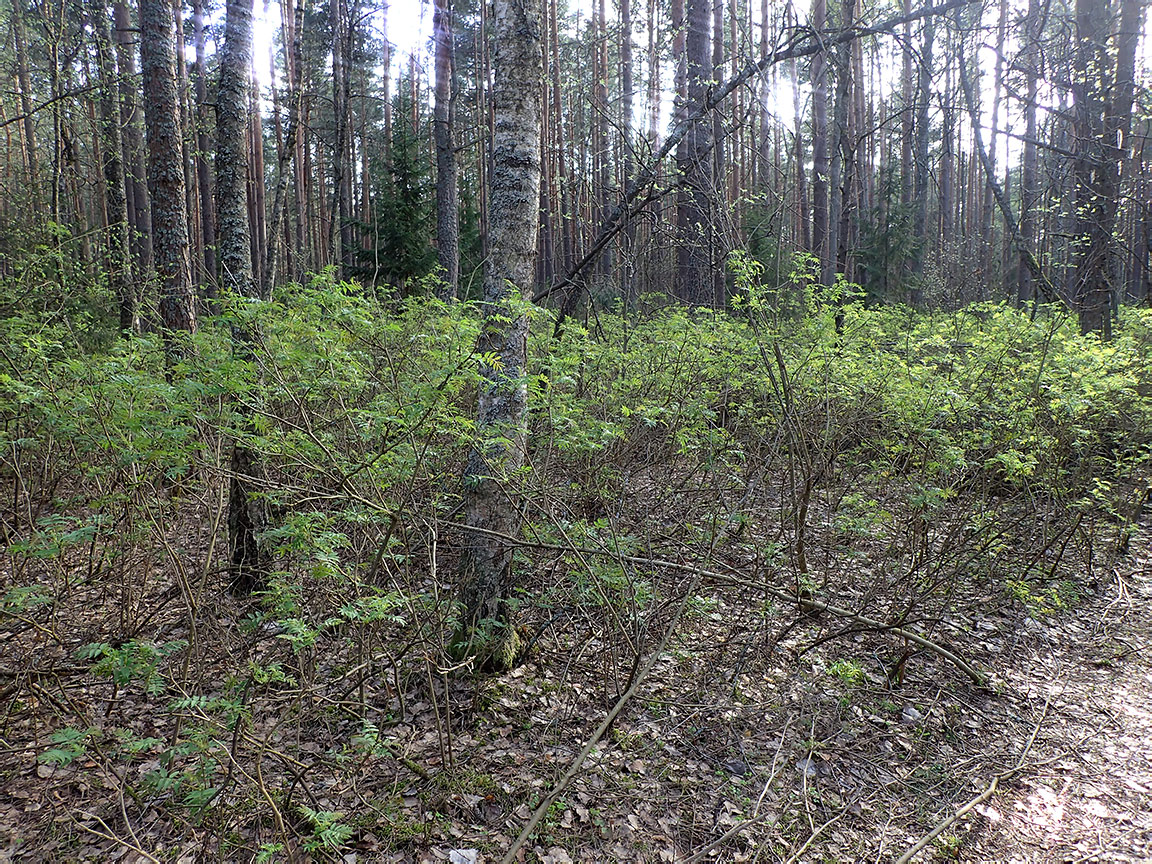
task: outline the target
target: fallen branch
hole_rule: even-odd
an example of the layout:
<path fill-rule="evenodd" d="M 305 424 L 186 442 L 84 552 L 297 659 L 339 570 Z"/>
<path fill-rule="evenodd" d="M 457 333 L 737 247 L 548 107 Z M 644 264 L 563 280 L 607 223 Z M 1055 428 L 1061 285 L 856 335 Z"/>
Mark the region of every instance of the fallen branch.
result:
<path fill-rule="evenodd" d="M 520 546 L 561 552 L 589 554 L 609 557 L 634 564 L 667 568 L 706 578 L 720 580 L 761 591 L 774 599 L 790 604 L 795 603 L 803 610 L 826 613 L 861 624 L 871 631 L 893 633 L 945 659 L 982 687 L 987 686 L 987 677 L 953 652 L 906 627 L 885 623 L 834 605 L 798 596 L 792 592 L 683 563 L 639 556 L 620 555 L 613 551 L 583 547 L 567 546 L 520 539 L 507 534 L 460 523 L 448 523 L 454 527 L 496 538 Z"/>
<path fill-rule="evenodd" d="M 659 644 L 639 672 L 634 676 L 631 686 L 619 699 L 574 760 L 563 777 L 542 800 L 523 829 L 502 860 L 502 864 L 512 864 L 518 852 L 531 835 L 552 804 L 574 778 L 593 749 L 615 720 L 625 705 L 633 696 L 663 653 L 680 619 L 689 599 L 693 594 L 702 576 L 698 574 L 685 593 Z"/>
<path fill-rule="evenodd" d="M 942 833 L 978 806 L 993 797 L 998 790 L 1000 782 L 1009 778 L 1020 771 L 1034 743 L 1048 710 L 1050 703 L 1050 697 L 1046 702 L 1039 718 L 1019 758 L 1013 767 L 994 776 L 989 785 L 978 795 L 969 801 L 956 812 L 941 822 L 902 856 L 897 860 L 896 864 L 907 864 Z"/>
<path fill-rule="evenodd" d="M 618 202 L 608 216 L 596 238 L 583 256 L 560 281 L 536 292 L 531 299 L 537 303 L 554 293 L 574 285 L 584 269 L 595 260 L 610 240 L 624 228 L 633 202 L 648 185 L 655 181 L 658 169 L 697 123 L 711 116 L 713 111 L 737 88 L 778 63 L 812 55 L 866 36 L 887 33 L 904 24 L 974 3 L 977 0 L 949 0 L 936 6 L 928 6 L 906 15 L 895 16 L 873 26 L 859 26 L 830 31 L 814 31 L 808 28 L 796 29 L 785 43 L 758 60 L 749 62 L 741 71 L 713 89 L 698 107 L 673 128 L 661 147 L 648 161 L 647 165 L 627 185 Z"/>
<path fill-rule="evenodd" d="M 997 178 L 984 145 L 979 115 L 975 105 L 972 87 L 968 76 L 966 63 L 962 57 L 959 64 L 961 86 L 972 123 L 975 148 L 989 187 L 1004 219 L 1013 244 L 1030 274 L 1036 281 L 1044 300 L 1055 303 L 1060 300 L 1057 290 L 1045 273 L 1040 263 L 1023 234 L 1012 210 L 1012 206 Z M 960 11 L 957 7 L 955 14 L 957 28 L 962 30 Z"/>

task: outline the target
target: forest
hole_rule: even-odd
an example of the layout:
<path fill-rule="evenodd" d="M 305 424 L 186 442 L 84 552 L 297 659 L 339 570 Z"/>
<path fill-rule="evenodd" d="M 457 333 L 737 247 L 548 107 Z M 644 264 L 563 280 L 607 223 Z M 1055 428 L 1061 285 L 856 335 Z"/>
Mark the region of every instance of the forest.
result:
<path fill-rule="evenodd" d="M 1152 857 L 1152 68 L 1142 0 L 353 0 L 0 0 L 0 850 L 6 862 L 452 862 L 1146 862 Z"/>

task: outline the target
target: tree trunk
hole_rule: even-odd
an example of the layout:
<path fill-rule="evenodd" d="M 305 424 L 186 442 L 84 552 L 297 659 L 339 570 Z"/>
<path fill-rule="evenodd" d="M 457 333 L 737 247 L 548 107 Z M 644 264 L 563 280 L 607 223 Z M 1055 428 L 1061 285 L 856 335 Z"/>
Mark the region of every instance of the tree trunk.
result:
<path fill-rule="evenodd" d="M 350 24 L 346 0 L 331 0 L 331 19 L 333 38 L 332 61 L 333 73 L 333 96 L 335 131 L 332 156 L 333 180 L 337 198 L 336 213 L 338 227 L 339 249 L 335 259 L 340 262 L 340 273 L 342 277 L 346 276 L 354 264 L 352 182 L 349 158 L 351 132 L 350 123 L 348 56 L 350 45 Z"/>
<path fill-rule="evenodd" d="M 459 225 L 458 182 L 455 152 L 455 108 L 456 92 L 454 68 L 454 20 L 451 0 L 435 0 L 433 24 L 435 45 L 435 100 L 434 131 L 436 155 L 437 252 L 444 282 L 443 297 L 452 301 L 457 297 L 459 278 Z"/>
<path fill-rule="evenodd" d="M 30 77 L 27 50 L 27 40 L 23 18 L 24 11 L 23 4 L 24 0 L 14 0 L 11 4 L 11 21 L 15 44 L 17 65 L 17 81 L 20 91 L 21 110 L 23 114 L 23 122 L 25 155 L 31 199 L 34 204 L 39 200 L 39 163 L 36 144 L 35 127 L 35 116 L 33 110 Z"/>
<path fill-rule="evenodd" d="M 712 122 L 712 174 L 708 197 L 709 211 L 707 238 L 709 258 L 709 268 L 712 278 L 711 304 L 716 308 L 723 308 L 726 304 L 725 275 L 727 253 L 724 245 L 725 233 L 722 221 L 728 214 L 728 202 L 726 198 L 728 162 L 726 157 L 724 112 L 719 103 L 713 111 Z M 723 81 L 725 76 L 724 33 L 724 0 L 714 0 L 713 9 L 712 44 L 712 73 L 710 81 Z"/>
<path fill-rule="evenodd" d="M 130 266 L 131 256 L 128 215 L 118 101 L 117 72 L 111 43 L 108 10 L 104 0 L 89 0 L 88 11 L 95 43 L 98 75 L 100 122 L 100 154 L 103 172 L 105 205 L 107 218 L 106 267 L 110 282 L 118 298 L 120 331 L 126 334 L 137 330 L 137 301 L 135 284 Z"/>
<path fill-rule="evenodd" d="M 124 156 L 123 161 L 127 178 L 129 209 L 132 228 L 132 243 L 139 276 L 146 279 L 153 267 L 153 235 L 150 196 L 145 167 L 145 149 L 143 145 L 141 115 L 135 83 L 136 69 L 133 25 L 125 0 L 115 0 L 113 9 L 117 50 L 117 62 L 120 75 L 121 119 Z"/>
<path fill-rule="evenodd" d="M 1079 249 L 1074 272 L 1073 293 L 1083 333 L 1096 332 L 1107 340 L 1111 334 L 1113 232 L 1119 205 L 1121 167 L 1129 133 L 1134 87 L 1135 54 L 1143 12 L 1141 0 L 1121 0 L 1119 27 L 1113 51 L 1109 50 L 1110 15 L 1107 0 L 1076 0 L 1077 47 L 1073 90 L 1076 122 L 1076 157 L 1074 161 L 1077 223 L 1076 233 Z M 1110 59 L 1114 50 L 1116 60 L 1113 68 Z"/>
<path fill-rule="evenodd" d="M 206 293 L 210 298 L 215 296 L 215 282 L 217 275 L 215 221 L 215 213 L 211 172 L 209 160 L 210 143 L 207 87 L 206 34 L 204 23 L 204 0 L 194 0 L 193 15 L 193 24 L 195 47 L 195 75 L 194 96 L 196 108 L 196 166 L 198 181 L 200 216 L 200 231 L 203 243 L 203 266 L 208 282 Z"/>
<path fill-rule="evenodd" d="M 913 232 L 916 248 L 913 258 L 912 282 L 909 294 L 910 303 L 914 306 L 922 304 L 922 280 L 924 256 L 928 242 L 927 231 L 927 204 L 930 166 L 928 157 L 930 137 L 929 115 L 935 26 L 934 18 L 930 16 L 924 20 L 916 104 L 914 137 Z M 995 182 L 994 174 L 989 182 Z"/>
<path fill-rule="evenodd" d="M 293 7 L 290 2 L 285 4 L 285 12 L 292 12 L 291 20 L 285 20 L 286 43 L 285 54 L 288 82 L 287 94 L 289 117 L 283 146 L 279 152 L 272 210 L 260 296 L 270 298 L 275 285 L 279 256 L 279 245 L 285 220 L 286 201 L 291 162 L 298 161 L 301 148 L 301 116 L 302 89 L 300 79 L 301 55 L 301 33 L 304 19 L 304 1 L 300 1 Z M 301 223 L 305 216 L 303 206 L 298 206 L 297 218 Z M 301 242 L 291 257 L 294 261 L 303 251 Z M 284 244 L 290 246 L 289 233 L 286 229 L 283 233 Z"/>
<path fill-rule="evenodd" d="M 228 0 L 224 42 L 220 52 L 220 66 L 217 99 L 216 205 L 218 220 L 218 257 L 221 270 L 220 285 L 240 297 L 255 297 L 251 253 L 251 233 L 247 200 L 247 177 L 249 161 L 249 79 L 252 60 L 252 0 Z"/>
<path fill-rule="evenodd" d="M 676 159 L 682 182 L 678 205 L 679 246 L 678 251 L 678 295 L 681 300 L 696 305 L 712 306 L 715 302 L 713 279 L 710 263 L 710 239 L 709 200 L 713 191 L 712 124 L 707 122 L 694 123 L 677 148 Z M 688 0 L 685 7 L 686 23 L 686 95 L 682 115 L 687 116 L 704 104 L 712 72 L 710 44 L 710 0 Z"/>
<path fill-rule="evenodd" d="M 193 331 L 196 323 L 191 283 L 185 190 L 177 87 L 175 77 L 175 39 L 173 9 L 169 0 L 140 0 L 141 52 L 145 117 L 148 148 L 148 178 L 152 192 L 151 219 L 155 265 L 160 281 L 160 315 L 167 337 L 169 361 L 178 359 L 179 347 L 172 335 L 177 331 Z"/>
<path fill-rule="evenodd" d="M 483 364 L 478 396 L 478 444 L 471 454 L 464 479 L 464 503 L 466 526 L 513 536 L 519 533 L 519 515 L 511 489 L 524 464 L 527 433 L 526 345 L 528 324 L 523 305 L 533 277 L 537 241 L 540 168 L 542 37 L 539 4 L 530 0 L 494 0 L 492 19 L 495 48 L 493 96 L 495 122 L 489 212 L 490 247 L 485 269 L 484 318 L 477 344 L 478 355 L 499 357 L 499 363 Z M 464 652 L 478 657 L 479 665 L 497 669 L 513 661 L 516 647 L 508 602 L 513 587 L 512 548 L 504 539 L 469 531 L 465 539 L 460 562 L 460 592 L 464 617 L 460 641 Z"/>
<path fill-rule="evenodd" d="M 633 121 L 634 107 L 633 26 L 631 0 L 620 0 L 620 22 L 621 118 L 620 122 L 621 138 L 621 176 L 620 188 L 626 188 L 633 178 L 635 170 Z M 624 238 L 621 254 L 620 276 L 621 296 L 627 304 L 632 305 L 636 297 L 634 271 L 633 250 L 635 239 L 635 227 L 630 219 L 624 228 Z"/>
<path fill-rule="evenodd" d="M 252 0 L 228 0 L 224 41 L 220 54 L 220 73 L 217 98 L 217 166 L 218 257 L 221 269 L 221 285 L 238 297 L 253 298 L 257 294 L 252 269 L 252 250 L 247 193 L 247 170 L 249 163 L 249 73 L 252 63 Z M 235 442 L 232 449 L 228 520 L 230 552 L 231 590 L 240 595 L 265 587 L 267 574 L 258 537 L 268 523 L 264 501 L 254 493 L 263 479 L 263 467 L 257 455 L 241 442 Z M 253 335 L 240 329 L 235 334 L 235 350 L 239 355 L 251 359 Z"/>
<path fill-rule="evenodd" d="M 813 55 L 811 66 L 813 117 L 812 152 L 813 165 L 812 174 L 812 250 L 819 260 L 821 279 L 825 279 L 830 271 L 829 258 L 829 135 L 827 113 L 828 98 L 827 51 L 822 50 Z M 813 0 L 813 8 L 810 26 L 819 31 L 825 30 L 828 22 L 827 0 Z"/>
<path fill-rule="evenodd" d="M 1029 0 L 1025 27 L 1024 72 L 1026 76 L 1025 111 L 1025 138 L 1021 166 L 1021 194 L 1020 231 L 1025 243 L 1030 247 L 1035 245 L 1036 225 L 1035 213 L 1039 197 L 1037 133 L 1037 106 L 1039 71 L 1037 67 L 1040 48 L 1039 41 L 1043 26 L 1041 4 L 1041 0 Z M 1017 277 L 1017 301 L 1022 304 L 1035 299 L 1035 289 L 1030 271 L 1022 260 Z M 1042 14 L 1046 17 L 1048 4 L 1046 3 Z"/>

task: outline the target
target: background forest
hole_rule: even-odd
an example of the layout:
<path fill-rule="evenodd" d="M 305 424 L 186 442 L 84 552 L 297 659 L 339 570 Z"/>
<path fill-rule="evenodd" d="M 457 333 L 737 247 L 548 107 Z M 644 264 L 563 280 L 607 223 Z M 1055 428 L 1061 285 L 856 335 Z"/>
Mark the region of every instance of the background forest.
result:
<path fill-rule="evenodd" d="M 1152 855 L 1151 585 L 1146 570 L 1152 463 L 1150 90 L 1143 0 L 945 0 L 937 5 L 729 0 L 253 1 L 0 0 L 0 861 L 930 861 L 1148 860 Z"/>

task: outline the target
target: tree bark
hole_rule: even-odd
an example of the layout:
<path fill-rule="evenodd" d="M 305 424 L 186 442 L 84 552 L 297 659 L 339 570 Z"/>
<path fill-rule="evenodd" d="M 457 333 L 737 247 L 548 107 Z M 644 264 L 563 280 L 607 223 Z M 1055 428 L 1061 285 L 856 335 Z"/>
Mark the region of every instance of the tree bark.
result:
<path fill-rule="evenodd" d="M 681 181 L 677 212 L 679 234 L 678 261 L 678 296 L 682 301 L 695 305 L 711 306 L 715 302 L 713 276 L 710 264 L 710 247 L 709 200 L 714 190 L 712 147 L 713 126 L 711 122 L 694 123 L 677 148 L 676 159 Z M 707 0 L 687 0 L 685 7 L 686 25 L 685 44 L 686 64 L 686 81 L 685 104 L 681 110 L 685 117 L 705 103 L 707 88 L 712 76 L 710 33 L 711 3 Z"/>
<path fill-rule="evenodd" d="M 1110 51 L 1109 34 L 1112 24 L 1108 0 L 1076 0 L 1076 30 L 1079 44 L 1075 55 L 1073 88 L 1076 130 L 1076 154 L 1073 170 L 1076 185 L 1077 241 L 1079 249 L 1075 267 L 1073 291 L 1082 333 L 1098 332 L 1105 340 L 1111 337 L 1113 231 L 1119 207 L 1121 169 L 1129 133 L 1134 89 L 1135 55 L 1143 12 L 1141 0 L 1120 0 L 1120 19 L 1114 47 Z M 1115 67 L 1110 58 L 1115 53 Z"/>
<path fill-rule="evenodd" d="M 131 241 L 137 264 L 137 273 L 145 279 L 153 268 L 153 237 L 150 196 L 145 166 L 145 150 L 142 133 L 141 111 L 135 83 L 136 69 L 133 24 L 125 0 L 115 0 L 113 7 L 117 61 L 120 77 L 120 84 L 122 140 L 124 155 L 123 159 L 127 180 L 129 211 L 132 229 Z"/>
<path fill-rule="evenodd" d="M 251 233 L 247 200 L 247 177 L 249 161 L 249 85 L 252 60 L 252 0 L 228 0 L 227 7 L 224 42 L 220 52 L 219 82 L 217 96 L 216 206 L 218 219 L 218 259 L 221 270 L 219 284 L 239 297 L 255 297 L 251 253 Z"/>
<path fill-rule="evenodd" d="M 349 154 L 351 134 L 350 122 L 348 56 L 350 45 L 350 25 L 346 0 L 331 0 L 333 91 L 335 134 L 332 153 L 333 179 L 337 199 L 336 208 L 336 221 L 338 225 L 339 250 L 335 256 L 342 277 L 346 276 L 354 264 L 353 207 Z"/>
<path fill-rule="evenodd" d="M 257 294 L 252 268 L 252 248 L 247 189 L 250 126 L 249 117 L 250 92 L 249 79 L 252 62 L 252 0 L 227 0 L 224 42 L 220 54 L 220 68 L 217 101 L 217 174 L 218 254 L 221 270 L 221 285 L 238 297 L 255 298 Z M 266 574 L 259 537 L 267 524 L 266 504 L 255 493 L 263 478 L 263 466 L 258 455 L 241 442 L 235 442 L 232 447 L 228 519 L 232 592 L 243 595 L 266 586 Z M 234 332 L 235 352 L 246 358 L 251 359 L 253 336 L 241 327 Z"/>
<path fill-rule="evenodd" d="M 459 278 L 459 226 L 458 181 L 455 151 L 455 112 L 456 92 L 454 68 L 454 22 L 452 0 L 435 0 L 433 23 L 435 46 L 435 111 L 433 124 L 436 154 L 437 253 L 444 284 L 442 295 L 446 299 L 453 300 L 457 298 Z"/>
<path fill-rule="evenodd" d="M 527 430 L 526 346 L 528 325 L 523 305 L 529 295 L 536 257 L 540 172 L 542 32 L 539 4 L 534 0 L 493 0 L 491 21 L 495 46 L 493 96 L 495 123 L 490 194 L 488 199 L 490 241 L 484 280 L 484 315 L 476 353 L 499 360 L 483 364 L 478 396 L 478 444 L 471 453 L 464 479 L 465 524 L 515 537 L 519 532 L 519 514 L 508 484 L 515 484 L 524 465 Z M 508 603 L 513 586 L 512 547 L 493 537 L 469 532 L 462 551 L 459 576 L 464 618 L 459 642 L 464 652 L 476 656 L 480 665 L 496 669 L 511 663 L 516 645 Z"/>
<path fill-rule="evenodd" d="M 137 330 L 137 295 L 130 264 L 131 256 L 130 239 L 118 100 L 117 72 L 111 41 L 108 10 L 104 0 L 89 0 L 87 11 L 95 42 L 99 92 L 100 134 L 100 152 L 104 181 L 104 192 L 107 221 L 106 254 L 106 267 L 111 285 L 118 298 L 120 331 L 125 335 Z"/>
<path fill-rule="evenodd" d="M 300 0 L 294 7 L 289 3 L 285 3 L 285 12 L 292 12 L 292 19 L 285 22 L 284 30 L 287 36 L 285 54 L 287 73 L 289 117 L 284 143 L 279 153 L 271 219 L 269 228 L 264 270 L 260 293 L 263 298 L 270 298 L 275 285 L 279 256 L 279 245 L 282 233 L 286 244 L 290 246 L 289 232 L 284 230 L 287 190 L 293 161 L 298 161 L 301 148 L 302 87 L 300 80 L 301 52 L 301 32 L 304 20 L 304 1 Z M 305 215 L 302 206 L 298 206 L 297 220 L 303 221 Z M 303 252 L 302 242 L 291 256 L 293 260 Z"/>
<path fill-rule="evenodd" d="M 27 38 L 23 19 L 24 13 L 23 0 L 11 0 L 11 21 L 15 44 L 17 67 L 17 81 L 20 92 L 21 110 L 23 114 L 23 121 L 25 156 L 32 202 L 37 204 L 39 197 L 39 163 L 37 151 L 35 131 L 35 117 L 32 104 L 31 79 L 27 51 Z"/>
<path fill-rule="evenodd" d="M 829 134 L 827 114 L 828 96 L 827 51 L 822 48 L 812 57 L 811 68 L 813 115 L 812 150 L 812 250 L 819 260 L 821 280 L 825 280 L 832 269 L 829 262 Z M 813 0 L 813 8 L 810 26 L 819 31 L 825 30 L 828 22 L 827 0 Z"/>
<path fill-rule="evenodd" d="M 204 0 L 194 0 L 193 13 L 193 24 L 195 48 L 195 79 L 194 92 L 196 120 L 196 166 L 198 181 L 200 228 L 203 245 L 203 266 L 208 282 L 206 294 L 210 297 L 215 297 L 215 282 L 217 275 L 215 213 L 210 161 L 209 109 L 207 91 L 206 34 L 204 23 Z"/>
<path fill-rule="evenodd" d="M 145 116 L 148 150 L 148 174 L 151 191 L 151 220 L 155 265 L 160 281 L 160 315 L 167 337 L 169 361 L 178 360 L 179 346 L 173 335 L 177 331 L 194 331 L 196 322 L 191 280 L 178 96 L 175 75 L 175 31 L 172 4 L 167 0 L 140 0 L 141 51 Z"/>
<path fill-rule="evenodd" d="M 912 262 L 912 277 L 909 295 L 910 305 L 919 306 L 923 300 L 923 287 L 922 280 L 925 251 L 928 243 L 927 230 L 927 204 L 930 166 L 928 156 L 930 136 L 929 115 L 935 30 L 935 19 L 930 17 L 923 21 L 922 46 L 918 77 L 914 131 L 913 235 L 916 246 Z M 990 184 L 996 181 L 994 172 L 989 179 Z"/>

